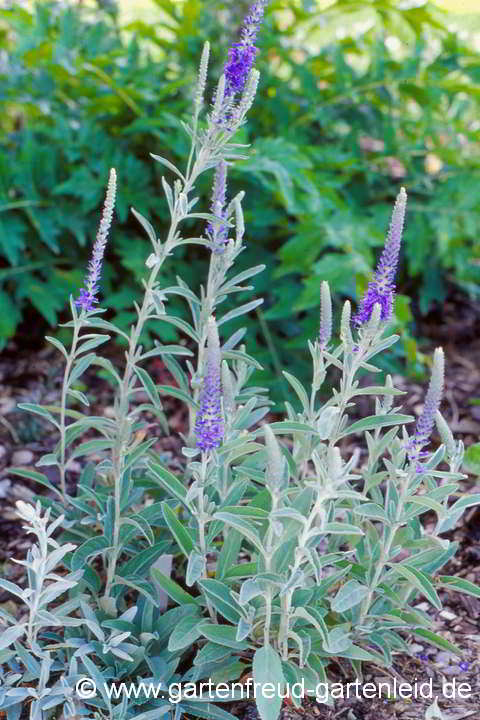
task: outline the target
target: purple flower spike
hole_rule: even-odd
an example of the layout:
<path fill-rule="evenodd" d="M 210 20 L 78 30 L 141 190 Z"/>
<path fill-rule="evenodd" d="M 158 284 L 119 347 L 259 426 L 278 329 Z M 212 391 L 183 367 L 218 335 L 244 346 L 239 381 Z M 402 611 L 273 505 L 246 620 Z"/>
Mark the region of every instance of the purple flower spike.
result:
<path fill-rule="evenodd" d="M 434 426 L 437 412 L 439 409 L 443 393 L 444 381 L 444 354 L 442 348 L 437 348 L 434 354 L 432 372 L 428 389 L 426 394 L 424 406 L 422 413 L 417 421 L 414 435 L 410 439 L 407 447 L 409 459 L 416 464 L 416 472 L 420 473 L 425 470 L 419 460 L 429 454 L 421 449 L 428 443 Z"/>
<path fill-rule="evenodd" d="M 369 283 L 367 291 L 361 302 L 359 310 L 353 321 L 358 328 L 370 320 L 375 304 L 381 304 L 381 321 L 387 321 L 392 317 L 395 286 L 395 276 L 398 263 L 406 208 L 407 196 L 405 189 L 401 188 L 396 200 L 385 246 L 377 266 L 373 281 Z"/>
<path fill-rule="evenodd" d="M 247 77 L 253 66 L 256 57 L 257 51 L 255 44 L 256 38 L 259 28 L 264 16 L 265 5 L 267 0 L 261 0 L 251 6 L 244 20 L 241 33 L 241 40 L 230 48 L 228 55 L 228 60 L 225 66 L 224 72 L 226 80 L 224 97 L 229 97 L 243 91 Z"/>
<path fill-rule="evenodd" d="M 218 163 L 215 169 L 211 208 L 212 213 L 226 220 L 226 191 L 227 163 L 223 160 Z M 207 224 L 207 234 L 212 242 L 212 251 L 217 254 L 223 253 L 228 239 L 228 229 L 226 224 L 218 223 L 213 222 Z"/>
<path fill-rule="evenodd" d="M 214 317 L 210 317 L 208 321 L 206 368 L 200 400 L 200 409 L 197 414 L 195 427 L 196 443 L 197 447 L 206 452 L 220 446 L 224 433 L 224 423 L 221 402 L 222 391 L 221 386 L 221 355 L 218 331 Z"/>
<path fill-rule="evenodd" d="M 96 303 L 98 303 L 97 295 L 99 288 L 98 283 L 100 278 L 103 258 L 109 229 L 112 221 L 116 192 L 116 171 L 112 168 L 110 172 L 105 201 L 104 207 L 99 227 L 93 248 L 92 257 L 88 266 L 88 274 L 85 280 L 84 286 L 80 291 L 80 296 L 75 302 L 76 306 L 87 312 L 92 311 Z"/>

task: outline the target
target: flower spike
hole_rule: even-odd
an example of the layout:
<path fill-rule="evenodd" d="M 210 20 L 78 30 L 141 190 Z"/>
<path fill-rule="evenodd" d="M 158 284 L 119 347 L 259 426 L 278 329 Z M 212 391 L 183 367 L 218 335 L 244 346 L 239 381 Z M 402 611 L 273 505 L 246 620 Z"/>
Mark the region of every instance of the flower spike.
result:
<path fill-rule="evenodd" d="M 197 439 L 196 446 L 205 452 L 220 446 L 224 433 L 224 422 L 222 410 L 221 367 L 221 356 L 219 336 L 215 319 L 212 315 L 208 321 L 207 338 L 206 371 L 204 377 L 200 400 L 200 409 L 197 414 L 195 429 L 195 434 Z"/>
<path fill-rule="evenodd" d="M 430 382 L 426 395 L 423 411 L 417 421 L 414 435 L 410 440 L 407 447 L 409 458 L 412 462 L 416 462 L 427 453 L 422 452 L 422 448 L 428 443 L 433 429 L 442 398 L 444 385 L 444 354 L 442 348 L 437 348 L 434 353 L 433 364 Z M 419 471 L 422 469 L 419 463 Z"/>
<path fill-rule="evenodd" d="M 393 305 L 395 289 L 395 278 L 398 262 L 405 216 L 407 197 L 406 190 L 402 187 L 397 197 L 385 246 L 377 266 L 373 281 L 369 283 L 367 291 L 361 302 L 359 310 L 354 318 L 354 322 L 357 327 L 362 326 L 370 320 L 375 304 L 379 304 L 381 308 L 381 321 L 385 322 L 391 319 L 393 311 Z"/>
<path fill-rule="evenodd" d="M 198 111 L 203 102 L 207 78 L 208 66 L 210 50 L 210 45 L 208 41 L 204 45 L 200 63 L 194 101 Z"/>
<path fill-rule="evenodd" d="M 439 409 L 440 404 L 443 393 L 444 379 L 444 354 L 442 348 L 437 348 L 434 354 L 433 365 L 431 377 L 425 400 L 423 411 L 417 422 L 416 427 L 415 436 L 422 444 L 426 443 L 429 439 L 435 423 L 436 414 Z"/>
<path fill-rule="evenodd" d="M 209 119 L 210 128 L 215 132 L 220 131 L 230 134 L 235 132 L 241 125 L 254 100 L 258 84 L 259 74 L 253 67 L 258 50 L 255 44 L 256 39 L 268 0 L 257 0 L 250 8 L 243 22 L 239 42 L 233 44 L 228 51 L 228 57 L 213 98 L 213 107 Z"/>
<path fill-rule="evenodd" d="M 322 281 L 321 286 L 321 308 L 320 317 L 319 342 L 322 349 L 326 348 L 332 336 L 332 303 L 328 281 Z"/>
<path fill-rule="evenodd" d="M 228 60 L 225 66 L 224 73 L 226 78 L 225 93 L 225 97 L 229 97 L 243 91 L 248 76 L 253 66 L 258 50 L 255 44 L 257 34 L 264 15 L 266 0 L 261 0 L 251 6 L 248 13 L 245 18 L 243 23 L 240 42 L 233 44 L 228 53 Z"/>
<path fill-rule="evenodd" d="M 211 208 L 211 212 L 217 216 L 225 220 L 227 215 L 226 208 L 226 193 L 227 163 L 222 159 L 218 164 L 215 169 Z M 219 222 L 213 222 L 207 224 L 207 234 L 212 242 L 212 251 L 216 254 L 220 254 L 224 252 L 228 237 L 228 230 L 227 225 Z"/>
<path fill-rule="evenodd" d="M 86 312 L 93 311 L 95 303 L 98 303 L 97 295 L 99 288 L 98 284 L 100 277 L 104 253 L 109 229 L 111 225 L 115 203 L 116 191 L 116 171 L 112 168 L 110 172 L 105 201 L 104 207 L 91 258 L 88 268 L 88 273 L 83 287 L 80 291 L 79 297 L 75 302 L 76 305 Z"/>

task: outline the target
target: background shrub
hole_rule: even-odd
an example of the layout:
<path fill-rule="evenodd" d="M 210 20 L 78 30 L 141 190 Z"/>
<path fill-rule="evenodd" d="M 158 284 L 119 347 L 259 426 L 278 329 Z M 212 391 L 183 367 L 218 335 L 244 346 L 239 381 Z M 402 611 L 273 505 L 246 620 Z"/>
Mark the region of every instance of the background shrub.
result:
<path fill-rule="evenodd" d="M 478 129 L 480 58 L 463 34 L 451 27 L 452 19 L 428 3 L 416 8 L 391 0 L 352 3 L 340 0 L 322 12 L 312 1 L 290 3 L 273 0 L 260 41 L 261 88 L 243 139 L 252 145 L 248 159 L 231 170 L 231 196 L 241 187 L 246 189 L 245 212 L 250 235 L 244 266 L 266 262 L 269 269 L 255 280 L 256 292 L 267 299 L 259 318 L 262 334 L 250 333 L 250 350 L 267 368 L 261 383 L 272 387 L 277 398 L 282 394 L 281 366 L 303 378 L 308 370 L 303 351 L 306 339 L 317 333 L 320 280 L 329 279 L 338 294 L 354 298 L 366 285 L 374 257 L 383 241 L 391 204 L 400 184 L 407 186 L 410 198 L 403 279 L 399 289 L 414 297 L 414 310 L 424 314 L 434 302 L 442 302 L 451 280 L 471 293 L 478 293 L 480 281 L 479 207 L 476 200 L 479 172 Z M 16 5 L 0 12 L 1 36 L 0 247 L 0 337 L 11 338 L 26 312 L 32 322 L 31 306 L 52 326 L 66 306 L 66 296 L 79 288 L 109 168 L 117 167 L 120 191 L 103 288 L 123 327 L 132 320 L 131 304 L 143 273 L 147 242 L 128 208 L 132 205 L 150 219 L 161 238 L 168 217 L 160 186 L 161 166 L 152 169 L 147 148 L 178 162 L 188 143 L 180 123 L 187 111 L 196 64 L 206 37 L 218 37 L 212 58 L 219 74 L 229 41 L 248 3 L 220 3 L 209 0 L 156 0 L 164 19 L 151 25 L 148 18 L 121 29 L 112 1 L 93 10 L 57 2 L 35 3 L 32 11 Z M 206 259 L 205 252 L 178 251 L 173 271 L 192 285 Z M 405 328 L 412 318 L 407 297 L 399 296 L 397 314 L 411 366 L 415 365 L 415 342 Z M 196 188 L 208 204 L 208 180 Z M 162 327 L 162 339 L 171 339 Z"/>

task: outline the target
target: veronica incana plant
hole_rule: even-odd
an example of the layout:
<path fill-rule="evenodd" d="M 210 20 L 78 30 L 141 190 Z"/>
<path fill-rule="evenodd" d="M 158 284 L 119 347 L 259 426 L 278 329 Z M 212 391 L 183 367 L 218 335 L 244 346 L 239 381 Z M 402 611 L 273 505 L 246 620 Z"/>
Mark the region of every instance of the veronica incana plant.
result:
<path fill-rule="evenodd" d="M 53 423 L 59 436 L 57 447 L 36 464 L 58 469 L 59 488 L 40 472 L 19 468 L 12 470 L 46 485 L 50 493 L 37 508 L 22 505 L 18 511 L 40 540 L 25 562 L 28 572 L 26 589 L 2 581 L 2 586 L 27 605 L 29 616 L 18 625 L 13 615 L 0 613 L 6 629 L 0 642 L 8 689 L 0 698 L 9 720 L 16 720 L 35 676 L 38 686 L 31 718 L 50 718 L 60 705 L 67 716 L 90 711 L 110 720 L 142 720 L 182 712 L 227 720 L 230 713 L 180 692 L 174 703 L 167 693 L 170 683 L 235 681 L 252 667 L 255 680 L 278 685 L 302 681 L 309 693 L 328 678 L 330 664 L 344 658 L 358 678 L 364 662 L 389 666 L 396 651 L 408 652 L 412 636 L 460 655 L 460 651 L 432 627 L 431 617 L 414 606 L 419 595 L 440 609 L 439 588 L 480 596 L 480 590 L 466 580 L 437 574 L 457 549 L 443 534 L 453 527 L 466 508 L 480 502 L 480 495 L 468 495 L 451 503 L 461 477 L 463 447 L 453 437 L 439 411 L 443 387 L 443 352 L 436 350 L 423 412 L 410 432 L 414 418 L 401 412 L 401 395 L 388 375 L 383 384 L 369 384 L 368 377 L 379 372 L 374 360 L 399 339 L 389 331 L 407 202 L 404 188 L 398 194 L 384 248 L 373 278 L 352 320 L 349 301 L 343 306 L 338 337 L 334 334 L 330 288 L 325 281 L 320 286 L 321 312 L 318 336 L 308 344 L 312 360 L 312 384 L 306 389 L 292 374 L 284 373 L 292 391 L 283 420 L 264 423 L 271 406 L 264 388 L 251 385 L 251 374 L 262 367 L 248 352 L 244 329 L 228 333 L 228 322 L 255 309 L 261 300 L 247 300 L 224 312 L 224 300 L 253 289 L 243 284 L 264 269 L 262 265 L 236 272 L 234 266 L 247 241 L 240 194 L 228 200 L 228 167 L 242 155 L 234 136 L 245 120 L 258 84 L 255 41 L 266 7 L 261 1 L 249 10 L 238 42 L 231 49 L 207 112 L 203 113 L 210 47 L 204 46 L 193 101 L 192 120 L 184 126 L 192 144 L 184 170 L 174 167 L 166 158 L 152 155 L 169 173 L 161 180 L 170 213 L 170 231 L 160 240 L 147 218 L 132 210 L 151 242 L 142 293 L 129 334 L 102 317 L 101 270 L 115 201 L 116 173 L 111 171 L 105 205 L 83 290 L 71 303 L 71 348 L 50 337 L 64 359 L 63 388 L 59 406 L 23 405 Z M 161 286 L 161 267 L 184 244 L 200 244 L 209 255 L 209 273 L 199 288 L 188 287 L 181 277 L 170 287 Z M 181 458 L 172 464 L 154 448 L 159 433 L 169 431 L 161 399 L 171 395 L 189 408 Z M 116 390 L 113 414 L 94 416 L 80 411 L 90 403 L 76 383 L 94 365 L 107 374 Z M 113 697 L 104 690 L 106 681 L 137 681 L 160 683 L 167 694 L 157 697 Z M 147 322 L 154 328 L 168 322 L 185 338 L 185 343 L 142 348 L 141 336 Z M 119 369 L 97 351 L 114 333 L 122 336 L 126 346 L 125 364 Z M 210 212 L 196 211 L 195 182 L 205 172 L 213 173 Z M 281 708 L 281 692 L 272 699 L 256 698 L 262 720 L 275 720 Z M 175 382 L 159 385 L 148 372 L 149 360 L 160 356 Z M 81 700 L 72 693 L 76 680 L 84 674 L 97 682 L 97 695 Z M 185 300 L 190 320 L 167 312 L 172 294 Z M 356 400 L 363 395 L 372 398 L 371 415 L 354 421 Z M 204 234 L 183 238 L 183 221 L 200 220 Z M 70 477 L 69 464 L 80 457 L 84 467 L 75 487 Z M 340 379 L 329 396 L 321 393 L 331 369 Z M 434 423 L 443 441 L 437 450 L 428 449 Z M 428 532 L 420 520 L 426 512 L 436 517 Z M 62 580 L 51 572 L 62 562 L 69 573 Z M 48 683 L 57 690 L 48 700 Z"/>

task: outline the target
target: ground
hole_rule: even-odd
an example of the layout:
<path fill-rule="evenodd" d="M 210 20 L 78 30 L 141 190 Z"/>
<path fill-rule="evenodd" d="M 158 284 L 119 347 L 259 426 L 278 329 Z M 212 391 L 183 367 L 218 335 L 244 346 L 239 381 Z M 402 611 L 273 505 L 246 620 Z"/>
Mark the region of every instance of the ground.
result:
<path fill-rule="evenodd" d="M 56 438 L 41 421 L 17 410 L 16 402 L 58 403 L 62 369 L 58 354 L 50 347 L 26 347 L 25 338 L 18 341 L 12 341 L 0 360 L 0 573 L 14 581 L 21 580 L 22 568 L 9 562 L 12 557 L 23 557 L 31 542 L 24 534 L 14 513 L 14 502 L 19 499 L 30 501 L 38 488 L 27 480 L 9 475 L 8 466 L 21 465 L 33 468 L 39 457 L 53 448 Z M 387 670 L 371 666 L 367 668 L 363 682 L 402 681 L 410 684 L 432 682 L 433 696 L 438 695 L 438 705 L 444 711 L 443 720 L 462 720 L 469 717 L 480 718 L 480 600 L 469 596 L 443 592 L 444 610 L 431 610 L 432 627 L 463 650 L 462 663 L 448 653 L 412 642 L 412 656 L 397 655 L 392 667 Z M 478 441 L 480 434 L 480 405 L 471 404 L 471 399 L 480 398 L 480 336 L 480 308 L 463 296 L 454 293 L 445 304 L 418 326 L 418 334 L 424 338 L 423 349 L 430 353 L 436 345 L 443 344 L 446 355 L 446 388 L 443 412 L 457 438 L 462 438 L 467 446 Z M 289 703 L 283 710 L 283 720 L 300 720 L 307 718 L 353 720 L 423 720 L 426 708 L 432 704 L 432 699 L 359 699 L 355 697 L 348 699 L 336 699 L 332 708 L 308 699 L 299 710 Z M 480 511 L 472 509 L 449 537 L 459 542 L 459 552 L 442 573 L 466 578 L 480 586 Z M 165 460 L 174 468 L 179 466 L 181 441 L 178 435 L 185 425 L 185 410 L 174 400 L 166 400 L 166 411 L 172 427 L 172 436 L 160 440 L 157 449 L 165 453 Z M 89 395 L 93 399 L 92 412 L 111 412 L 113 399 L 109 385 L 90 373 L 85 380 Z M 393 379 L 397 386 L 409 392 L 403 409 L 418 415 L 423 403 L 425 384 L 398 376 Z M 355 681 L 347 665 L 340 661 L 329 668 L 331 681 L 344 684 Z M 454 681 L 469 684 L 463 691 L 469 697 L 450 699 L 442 691 L 443 683 Z M 166 371 L 158 361 L 150 369 L 158 383 L 167 384 L 170 380 Z M 241 704 L 229 709 L 239 716 L 254 720 L 255 708 Z M 470 474 L 461 486 L 461 493 L 478 492 L 478 478 Z M 0 607 L 16 612 L 11 597 L 0 590 Z M 112 361 L 121 361 L 122 353 L 120 349 L 112 354 Z M 72 472 L 70 492 L 74 490 L 76 475 Z M 74 469 L 77 473 L 82 469 L 78 465 Z M 418 604 L 427 609 L 420 599 Z"/>

